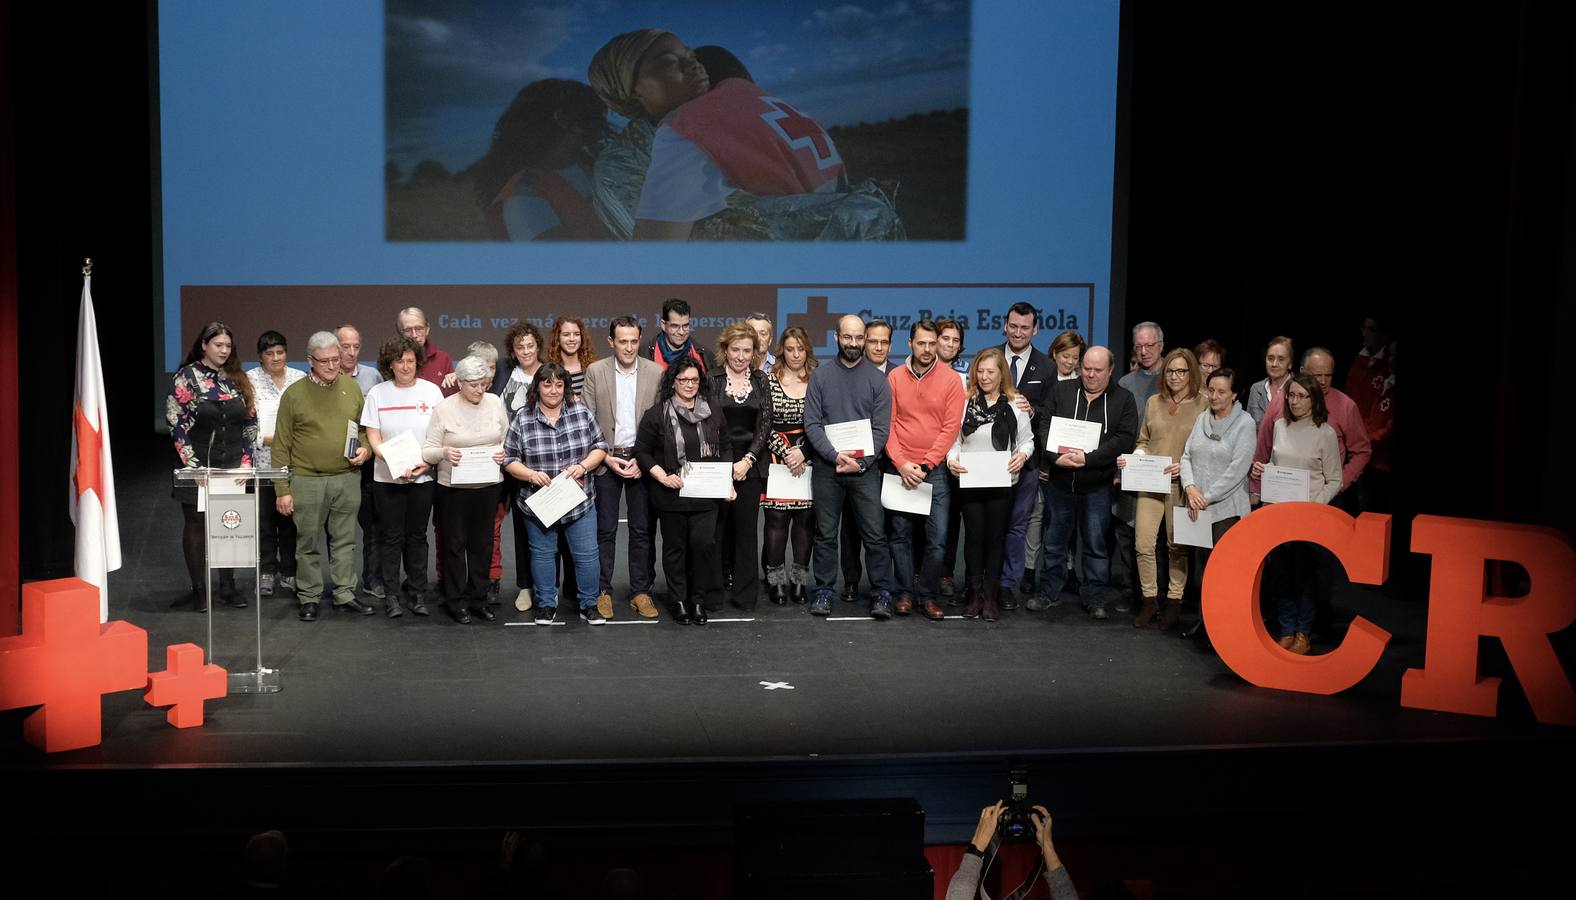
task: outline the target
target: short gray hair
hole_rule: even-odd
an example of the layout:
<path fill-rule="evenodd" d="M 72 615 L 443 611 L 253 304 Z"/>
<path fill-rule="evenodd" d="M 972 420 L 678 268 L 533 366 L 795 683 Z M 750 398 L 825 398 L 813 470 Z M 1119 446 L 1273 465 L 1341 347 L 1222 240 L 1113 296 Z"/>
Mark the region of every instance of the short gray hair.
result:
<path fill-rule="evenodd" d="M 499 357 L 499 353 L 496 347 L 488 342 L 479 340 L 470 344 L 467 349 L 468 355 L 478 357 L 489 363 L 496 363 Z"/>
<path fill-rule="evenodd" d="M 1140 331 L 1147 329 L 1152 329 L 1155 333 L 1157 341 L 1164 342 L 1164 335 L 1160 325 L 1152 321 L 1146 321 L 1133 326 L 1132 333 L 1135 341 Z"/>
<path fill-rule="evenodd" d="M 396 317 L 396 331 L 398 332 L 400 325 L 400 320 L 406 316 L 415 316 L 420 318 L 422 324 L 427 324 L 427 318 L 425 313 L 422 309 L 412 306 L 400 310 Z"/>
<path fill-rule="evenodd" d="M 312 334 L 307 341 L 307 350 L 309 354 L 317 350 L 331 348 L 338 352 L 340 343 L 336 335 L 329 331 L 319 331 Z"/>
<path fill-rule="evenodd" d="M 455 373 L 458 380 L 463 381 L 473 381 L 488 378 L 488 364 L 486 360 L 474 355 L 468 355 L 459 361 L 455 367 Z"/>

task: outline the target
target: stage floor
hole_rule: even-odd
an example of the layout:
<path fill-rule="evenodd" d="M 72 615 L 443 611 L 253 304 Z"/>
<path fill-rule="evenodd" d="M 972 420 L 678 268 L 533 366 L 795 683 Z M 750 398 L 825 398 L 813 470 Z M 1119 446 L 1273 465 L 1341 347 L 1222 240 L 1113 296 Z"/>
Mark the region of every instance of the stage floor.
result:
<path fill-rule="evenodd" d="M 98 746 L 44 758 L 20 741 L 21 710 L 1 714 L 0 758 L 11 765 L 114 767 L 450 763 L 931 757 L 1303 745 L 1336 745 L 1537 737 L 1563 733 L 1534 724 L 1512 679 L 1507 679 L 1499 720 L 1402 709 L 1398 702 L 1401 673 L 1423 662 L 1424 607 L 1366 587 L 1343 585 L 1336 609 L 1365 616 L 1395 635 L 1379 667 L 1355 689 L 1330 698 L 1255 689 L 1234 675 L 1212 654 L 1172 635 L 1133 628 L 1125 614 L 1093 622 L 1070 594 L 1056 610 L 1008 613 L 996 624 L 953 618 L 934 624 L 918 616 L 876 622 L 859 606 L 837 602 L 832 619 L 813 619 L 803 607 L 762 604 L 751 614 L 721 612 L 704 628 L 638 620 L 621 601 L 609 626 L 591 628 L 565 609 L 554 627 L 538 627 L 512 607 L 514 562 L 505 524 L 505 604 L 496 623 L 459 626 L 436 608 L 430 618 L 344 615 L 327 608 L 317 623 L 298 622 L 294 597 L 285 591 L 262 604 L 264 663 L 281 671 L 283 691 L 269 695 L 234 695 L 207 704 L 205 727 L 177 731 L 135 691 L 104 697 L 104 741 Z M 111 576 L 111 616 L 148 630 L 150 671 L 163 670 L 166 645 L 206 641 L 206 616 L 170 606 L 185 594 L 177 505 L 169 496 L 166 456 L 150 449 L 140 462 L 124 453 L 118 481 L 124 567 Z M 215 661 L 236 672 L 255 666 L 254 610 L 221 606 L 213 612 Z"/>

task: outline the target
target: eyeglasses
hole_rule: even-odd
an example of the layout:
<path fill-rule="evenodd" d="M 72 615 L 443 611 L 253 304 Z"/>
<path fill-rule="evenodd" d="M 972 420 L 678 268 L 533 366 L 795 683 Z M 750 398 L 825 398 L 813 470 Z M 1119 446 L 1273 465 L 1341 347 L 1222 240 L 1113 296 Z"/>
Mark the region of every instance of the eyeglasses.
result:
<path fill-rule="evenodd" d="M 1189 370 L 1185 368 L 1181 369 L 1168 369 L 1164 371 L 1167 376 L 1177 375 L 1175 376 L 1184 376 L 1189 374 Z"/>
<path fill-rule="evenodd" d="M 701 382 L 699 377 L 679 377 L 674 380 L 674 384 L 691 385 L 697 385 Z"/>
<path fill-rule="evenodd" d="M 1289 401 L 1307 401 L 1311 400 L 1311 395 L 1304 393 L 1294 393 L 1288 392 L 1287 397 Z"/>
<path fill-rule="evenodd" d="M 400 329 L 400 332 L 408 336 L 427 333 L 430 327 L 426 324 L 412 325 L 406 326 Z"/>
<path fill-rule="evenodd" d="M 337 365 L 341 357 L 337 356 L 326 358 L 321 358 L 314 356 L 309 357 L 315 364 L 326 365 Z"/>
<path fill-rule="evenodd" d="M 691 330 L 691 323 L 687 322 L 680 323 L 669 321 L 664 323 L 666 329 L 670 331 L 687 332 Z"/>
<path fill-rule="evenodd" d="M 1161 346 L 1160 342 L 1136 343 L 1135 341 L 1134 348 L 1138 351 L 1143 351 L 1152 350 Z"/>

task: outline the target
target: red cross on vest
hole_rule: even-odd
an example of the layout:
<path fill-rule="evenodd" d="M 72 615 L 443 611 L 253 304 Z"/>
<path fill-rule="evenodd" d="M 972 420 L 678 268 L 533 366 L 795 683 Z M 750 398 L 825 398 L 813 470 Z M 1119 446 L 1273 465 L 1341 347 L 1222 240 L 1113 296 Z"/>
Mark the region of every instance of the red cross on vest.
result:
<path fill-rule="evenodd" d="M 700 148 L 724 174 L 730 186 L 762 196 L 781 196 L 830 189 L 844 176 L 844 165 L 831 139 L 821 125 L 778 98 L 771 97 L 751 81 L 729 77 L 704 94 L 680 106 L 663 124 Z"/>

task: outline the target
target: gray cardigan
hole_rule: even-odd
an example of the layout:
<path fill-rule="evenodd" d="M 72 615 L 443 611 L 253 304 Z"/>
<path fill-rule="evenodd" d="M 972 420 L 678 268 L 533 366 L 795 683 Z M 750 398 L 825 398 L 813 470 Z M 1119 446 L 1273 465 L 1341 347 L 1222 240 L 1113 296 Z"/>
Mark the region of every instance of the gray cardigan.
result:
<path fill-rule="evenodd" d="M 1181 482 L 1184 488 L 1195 487 L 1203 494 L 1216 521 L 1234 516 L 1246 516 L 1250 510 L 1248 483 L 1258 434 L 1251 417 L 1239 404 L 1234 404 L 1224 420 L 1216 420 L 1212 412 L 1207 409 L 1197 417 L 1181 458 Z"/>

